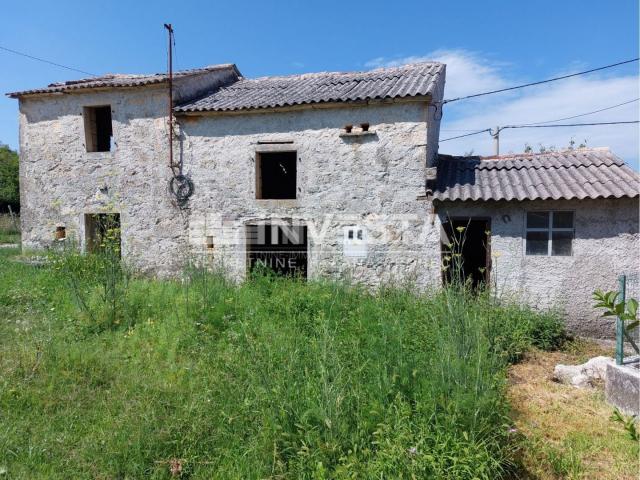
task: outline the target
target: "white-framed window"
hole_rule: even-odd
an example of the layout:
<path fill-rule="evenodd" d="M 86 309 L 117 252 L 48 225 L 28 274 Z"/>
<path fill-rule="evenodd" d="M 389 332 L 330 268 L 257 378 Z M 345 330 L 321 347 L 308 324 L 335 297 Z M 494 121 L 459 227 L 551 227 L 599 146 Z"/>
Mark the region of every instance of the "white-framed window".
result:
<path fill-rule="evenodd" d="M 526 255 L 565 256 L 572 256 L 572 246 L 574 235 L 574 211 L 529 211 L 526 215 Z"/>

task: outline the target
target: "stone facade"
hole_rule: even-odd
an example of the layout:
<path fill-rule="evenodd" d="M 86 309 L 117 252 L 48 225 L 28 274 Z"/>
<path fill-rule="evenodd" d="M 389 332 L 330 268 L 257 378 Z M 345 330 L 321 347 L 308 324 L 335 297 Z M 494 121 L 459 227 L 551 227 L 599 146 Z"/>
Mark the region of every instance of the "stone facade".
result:
<path fill-rule="evenodd" d="M 65 226 L 68 237 L 84 248 L 85 238 L 85 214 L 116 211 L 121 215 L 123 256 L 144 271 L 166 273 L 179 269 L 180 244 L 185 242 L 185 221 L 167 193 L 167 183 L 171 176 L 168 165 L 166 107 L 166 88 L 147 88 L 142 90 L 94 92 L 52 97 L 25 98 L 20 104 L 20 169 L 22 240 L 24 249 L 41 249 L 53 244 L 56 226 Z M 83 116 L 83 107 L 93 105 L 111 105 L 115 150 L 110 152 L 86 152 Z"/>
<path fill-rule="evenodd" d="M 180 114 L 176 119 L 175 161 L 181 160 L 184 172 L 193 182 L 195 190 L 185 206 L 178 206 L 167 189 L 172 173 L 168 167 L 167 86 L 151 85 L 143 87 L 79 91 L 69 94 L 27 96 L 20 99 L 21 188 L 23 249 L 42 249 L 54 244 L 56 226 L 65 226 L 68 237 L 85 247 L 85 214 L 116 211 L 121 217 L 122 257 L 141 272 L 163 276 L 177 275 L 190 259 L 221 265 L 230 276 L 241 281 L 247 275 L 246 226 L 277 221 L 302 223 L 309 233 L 308 277 L 346 277 L 372 287 L 388 282 L 410 282 L 421 288 L 437 288 L 441 283 L 441 224 L 448 216 L 485 216 L 491 219 L 493 266 L 492 281 L 503 295 L 515 295 L 537 306 L 562 308 L 573 331 L 596 336 L 609 336 L 611 322 L 598 317 L 591 307 L 591 292 L 596 288 L 615 289 L 617 275 L 637 268 L 638 238 L 638 199 L 528 202 L 434 203 L 428 200 L 427 179 L 436 157 L 441 110 L 419 98 L 274 109 L 266 112 Z M 527 209 L 575 210 L 575 237 L 572 257 L 531 257 L 524 255 L 524 221 Z M 256 198 L 256 158 L 264 151 L 296 151 L 297 163 L 297 198 L 290 200 L 261 200 Z M 111 105 L 115 150 L 108 152 L 86 153 L 82 107 Z M 225 82 L 224 73 L 209 73 L 207 78 L 183 79 L 177 87 L 177 101 L 197 96 L 209 86 Z M 366 255 L 349 256 L 345 250 L 345 228 L 356 225 L 366 231 Z M 367 134 L 345 135 L 344 125 L 370 124 Z M 436 102 L 442 99 L 444 76 L 432 96 Z"/>
<path fill-rule="evenodd" d="M 432 284 L 439 271 L 438 228 L 429 223 L 430 204 L 417 198 L 426 196 L 426 167 L 434 160 L 426 146 L 428 131 L 439 128 L 431 109 L 423 103 L 406 102 L 345 108 L 308 109 L 277 113 L 230 115 L 215 115 L 181 118 L 185 172 L 196 181 L 195 192 L 190 201 L 190 243 L 196 252 L 203 247 L 205 236 L 213 236 L 215 246 L 213 256 L 223 256 L 225 267 L 235 278 L 243 278 L 246 270 L 245 225 L 280 219 L 298 220 L 311 230 L 308 266 L 308 276 L 329 275 L 348 276 L 367 285 L 377 285 L 384 281 L 409 279 L 421 285 Z M 256 200 L 256 154 L 265 151 L 295 151 L 298 156 L 296 200 Z M 343 255 L 343 231 L 348 225 L 361 225 L 366 229 L 370 244 L 367 258 L 348 258 Z M 345 136 L 343 126 L 347 124 L 359 125 L 366 122 L 371 126 L 367 135 Z M 406 235 L 423 239 L 421 243 L 407 241 Z"/>

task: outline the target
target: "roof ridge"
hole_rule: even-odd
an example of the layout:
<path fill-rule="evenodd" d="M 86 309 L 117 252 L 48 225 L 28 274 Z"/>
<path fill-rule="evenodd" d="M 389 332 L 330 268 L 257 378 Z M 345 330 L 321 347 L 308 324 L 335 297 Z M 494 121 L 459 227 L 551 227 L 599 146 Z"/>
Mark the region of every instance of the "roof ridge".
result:
<path fill-rule="evenodd" d="M 559 150 L 551 150 L 543 152 L 527 152 L 499 155 L 481 156 L 475 157 L 485 161 L 498 161 L 502 160 L 532 158 L 560 154 L 586 152 L 592 151 L 599 152 L 606 152 L 611 153 L 610 148 L 608 147 L 579 147 L 577 148 L 567 148 Z"/>
<path fill-rule="evenodd" d="M 397 71 L 401 71 L 406 69 L 410 69 L 422 66 L 444 66 L 444 63 L 436 61 L 427 61 L 423 62 L 418 62 L 391 67 L 379 67 L 374 69 L 368 70 L 338 71 L 331 71 L 309 72 L 295 74 L 279 75 L 264 75 L 264 76 L 249 78 L 243 77 L 238 81 L 249 81 L 254 82 L 268 80 L 279 80 L 307 78 L 313 78 L 332 75 L 350 76 L 354 76 L 366 74 L 383 73 L 393 73 Z M 367 81 L 367 79 L 363 79 L 362 81 Z"/>

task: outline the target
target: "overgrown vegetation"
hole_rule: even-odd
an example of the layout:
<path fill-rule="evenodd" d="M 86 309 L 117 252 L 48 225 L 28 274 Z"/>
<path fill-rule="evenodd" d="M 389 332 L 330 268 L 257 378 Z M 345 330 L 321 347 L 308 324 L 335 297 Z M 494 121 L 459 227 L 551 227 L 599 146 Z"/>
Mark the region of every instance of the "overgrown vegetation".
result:
<path fill-rule="evenodd" d="M 638 459 L 640 455 L 640 442 L 631 438 L 631 428 L 635 428 L 632 418 L 622 416 L 623 421 L 615 421 L 611 415 L 612 407 L 606 403 L 602 389 L 581 389 L 553 381 L 550 374 L 556 364 L 580 364 L 593 357 L 603 355 L 611 356 L 612 351 L 585 340 L 572 340 L 559 351 L 549 352 L 532 351 L 527 353 L 519 363 L 510 367 L 508 396 L 511 404 L 511 416 L 514 420 L 520 447 L 518 454 L 525 470 L 518 477 L 543 480 L 570 479 L 638 480 Z"/>
<path fill-rule="evenodd" d="M 626 416 L 620 412 L 616 407 L 611 415 L 611 420 L 622 424 L 625 430 L 628 434 L 630 439 L 635 442 L 640 441 L 640 431 L 639 433 L 636 427 L 637 419 L 636 415 L 630 416 Z"/>
<path fill-rule="evenodd" d="M 385 288 L 374 294 L 353 286 L 328 282 L 304 282 L 261 274 L 238 286 L 202 269 L 189 269 L 180 281 L 138 279 L 91 263 L 112 261 L 104 257 L 67 254 L 49 266 L 38 268 L 6 260 L 11 251 L 3 251 L 0 264 L 0 356 L 0 466 L 12 478 L 247 478 L 496 478 L 514 476 L 516 447 L 505 393 L 507 366 L 533 345 L 549 349 L 562 343 L 563 331 L 557 318 L 514 305 L 501 305 L 489 296 L 453 288 L 429 295 L 416 295 L 408 288 Z"/>
<path fill-rule="evenodd" d="M 0 245 L 5 244 L 16 244 L 20 243 L 20 221 L 18 215 L 4 214 L 0 214 Z"/>
<path fill-rule="evenodd" d="M 19 168 L 18 153 L 6 145 L 0 143 L 0 213 L 7 211 L 7 206 L 11 206 L 14 211 L 19 209 L 20 200 L 19 199 Z"/>
<path fill-rule="evenodd" d="M 570 150 L 586 148 L 587 146 L 587 140 L 585 139 L 577 145 L 575 144 L 577 143 L 574 138 L 571 138 L 567 146 L 564 150 Z M 555 145 L 547 146 L 540 143 L 538 146 L 538 153 L 545 153 L 554 152 L 558 150 Z M 534 149 L 529 143 L 525 143 L 524 149 L 524 153 L 534 153 Z M 561 147 L 559 150 L 563 150 Z"/>

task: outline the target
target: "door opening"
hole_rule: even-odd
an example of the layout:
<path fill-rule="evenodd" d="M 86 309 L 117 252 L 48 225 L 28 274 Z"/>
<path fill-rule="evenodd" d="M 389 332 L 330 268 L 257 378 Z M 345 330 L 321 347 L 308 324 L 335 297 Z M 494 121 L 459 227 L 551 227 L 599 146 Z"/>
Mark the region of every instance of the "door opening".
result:
<path fill-rule="evenodd" d="M 106 252 L 115 254 L 121 256 L 121 232 L 120 215 L 117 213 L 100 213 L 98 214 L 85 214 L 85 243 L 87 253 L 93 253 Z"/>
<path fill-rule="evenodd" d="M 443 283 L 448 284 L 455 282 L 469 283 L 473 290 L 489 285 L 491 264 L 490 237 L 490 220 L 481 218 L 451 218 L 443 224 L 443 237 L 441 246 L 443 269 Z"/>
<path fill-rule="evenodd" d="M 303 225 L 291 225 L 279 223 L 268 223 L 255 225 L 247 225 L 247 254 L 249 272 L 261 267 L 269 269 L 280 275 L 307 278 L 307 227 Z"/>

